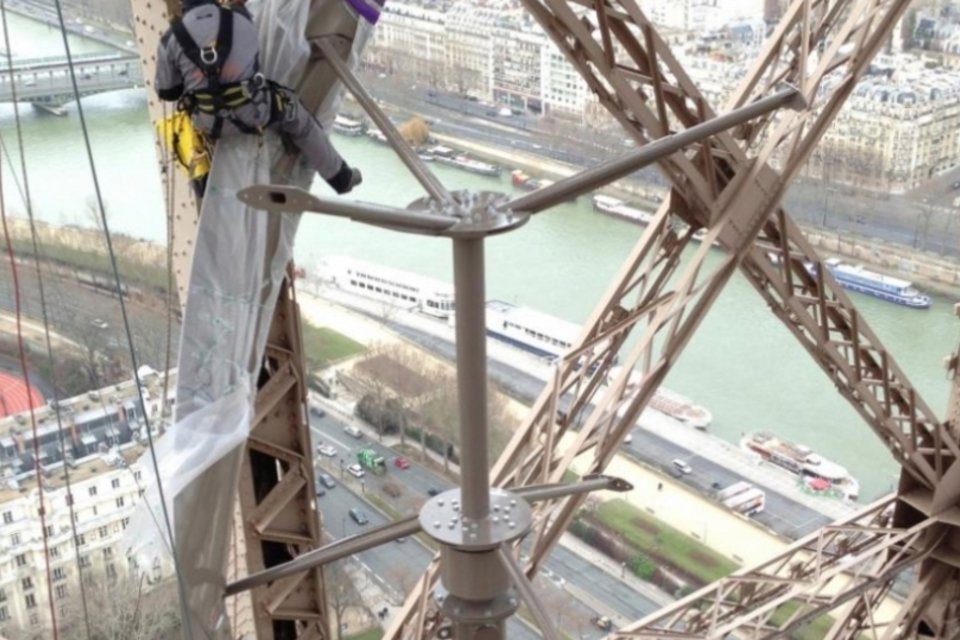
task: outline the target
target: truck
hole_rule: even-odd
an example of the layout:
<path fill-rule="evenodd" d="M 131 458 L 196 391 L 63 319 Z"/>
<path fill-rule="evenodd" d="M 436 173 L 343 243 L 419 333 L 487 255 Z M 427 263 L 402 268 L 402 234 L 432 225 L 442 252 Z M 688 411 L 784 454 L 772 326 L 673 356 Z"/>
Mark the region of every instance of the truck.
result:
<path fill-rule="evenodd" d="M 716 497 L 723 505 L 732 510 L 749 516 L 762 512 L 765 506 L 765 492 L 748 482 L 740 481 L 717 492 Z"/>
<path fill-rule="evenodd" d="M 384 457 L 380 455 L 373 450 L 374 449 L 363 449 L 358 452 L 357 457 L 360 466 L 369 471 L 376 474 L 384 474 L 386 471 L 386 465 Z"/>

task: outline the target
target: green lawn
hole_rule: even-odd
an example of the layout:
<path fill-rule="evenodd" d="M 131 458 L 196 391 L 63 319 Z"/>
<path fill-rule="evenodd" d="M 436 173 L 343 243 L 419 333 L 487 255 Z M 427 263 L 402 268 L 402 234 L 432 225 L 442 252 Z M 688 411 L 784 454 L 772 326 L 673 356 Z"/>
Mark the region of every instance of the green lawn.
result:
<path fill-rule="evenodd" d="M 826 615 L 821 615 L 790 635 L 796 640 L 817 640 L 826 636 L 829 630 L 834 622 L 833 618 Z M 791 601 L 780 606 L 769 620 L 771 624 L 778 627 L 786 621 L 789 616 L 793 615 L 800 605 Z"/>
<path fill-rule="evenodd" d="M 384 633 L 382 628 L 378 627 L 374 627 L 354 635 L 345 636 L 345 640 L 380 640 Z"/>
<path fill-rule="evenodd" d="M 650 555 L 662 557 L 667 563 L 676 567 L 705 584 L 730 574 L 738 568 L 737 564 L 719 554 L 685 534 L 665 524 L 622 500 L 618 499 L 601 504 L 596 513 L 598 520 L 611 529 L 623 535 L 625 540 L 640 550 Z"/>
<path fill-rule="evenodd" d="M 317 327 L 305 321 L 302 325 L 305 355 L 309 367 L 322 367 L 344 358 L 363 352 L 365 347 L 345 336 L 327 328 Z"/>

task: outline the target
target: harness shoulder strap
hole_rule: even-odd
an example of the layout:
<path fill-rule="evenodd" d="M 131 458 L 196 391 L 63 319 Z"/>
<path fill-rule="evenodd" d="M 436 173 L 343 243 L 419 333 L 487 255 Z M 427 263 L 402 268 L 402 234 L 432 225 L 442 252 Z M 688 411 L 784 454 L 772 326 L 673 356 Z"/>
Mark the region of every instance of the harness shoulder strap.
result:
<path fill-rule="evenodd" d="M 217 36 L 212 48 L 213 55 L 206 54 L 206 48 L 201 48 L 191 35 L 179 16 L 171 21 L 171 30 L 184 53 L 191 62 L 203 72 L 208 82 L 215 85 L 219 83 L 219 77 L 225 62 L 231 53 L 233 38 L 233 11 L 218 5 L 219 13 L 219 23 Z"/>
<path fill-rule="evenodd" d="M 193 64 L 202 70 L 206 67 L 200 56 L 200 48 L 183 23 L 181 18 L 177 17 L 171 21 L 171 30 L 176 40 L 180 46 L 184 54 Z"/>

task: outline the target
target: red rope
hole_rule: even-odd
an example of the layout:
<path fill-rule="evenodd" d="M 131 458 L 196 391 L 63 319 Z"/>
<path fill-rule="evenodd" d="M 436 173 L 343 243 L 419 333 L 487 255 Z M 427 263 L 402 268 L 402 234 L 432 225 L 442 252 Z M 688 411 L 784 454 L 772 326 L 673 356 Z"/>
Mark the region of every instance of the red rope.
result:
<path fill-rule="evenodd" d="M 33 406 L 31 402 L 29 410 L 32 428 L 35 472 L 39 494 L 39 513 L 43 536 L 44 557 L 50 614 L 53 626 L 53 640 L 59 640 L 57 620 L 54 603 L 54 596 L 51 573 L 48 538 L 45 514 L 44 494 L 40 469 L 40 460 L 36 418 Z M 30 380 L 26 359 L 22 333 L 20 293 L 18 274 L 3 201 L 2 177 L 0 179 L 0 214 L 12 275 L 15 306 L 18 347 L 19 357 L 24 379 L 28 389 L 30 389 Z M 72 496 L 68 496 L 68 501 L 72 501 Z"/>

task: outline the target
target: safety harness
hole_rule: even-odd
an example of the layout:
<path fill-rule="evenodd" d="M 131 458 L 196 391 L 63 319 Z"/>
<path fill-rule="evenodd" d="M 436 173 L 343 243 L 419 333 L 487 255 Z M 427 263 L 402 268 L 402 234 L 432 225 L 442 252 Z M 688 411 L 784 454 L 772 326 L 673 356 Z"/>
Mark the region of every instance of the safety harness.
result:
<path fill-rule="evenodd" d="M 183 110 L 192 115 L 199 112 L 214 116 L 214 124 L 208 136 L 214 140 L 219 139 L 225 121 L 230 121 L 239 131 L 249 134 L 260 134 L 260 128 L 246 124 L 232 115 L 234 110 L 247 104 L 268 84 L 255 62 L 255 75 L 247 80 L 229 83 L 221 83 L 220 76 L 224 65 L 230 54 L 233 40 L 233 13 L 229 8 L 218 5 L 220 19 L 217 36 L 212 46 L 200 47 L 190 34 L 179 17 L 171 21 L 171 30 L 184 54 L 203 74 L 207 84 L 206 89 L 192 91 L 184 94 L 180 105 Z"/>

